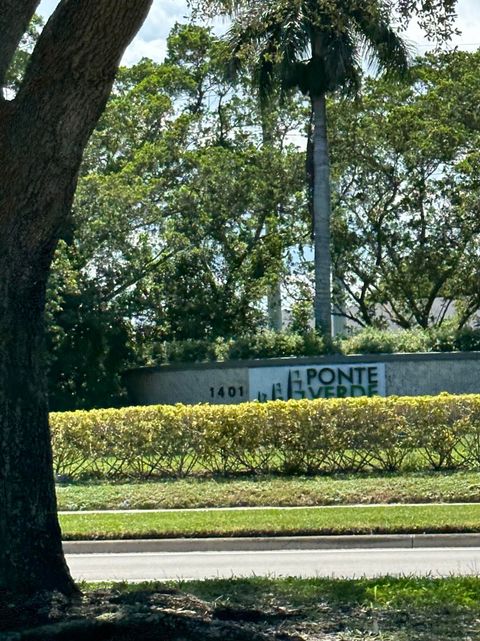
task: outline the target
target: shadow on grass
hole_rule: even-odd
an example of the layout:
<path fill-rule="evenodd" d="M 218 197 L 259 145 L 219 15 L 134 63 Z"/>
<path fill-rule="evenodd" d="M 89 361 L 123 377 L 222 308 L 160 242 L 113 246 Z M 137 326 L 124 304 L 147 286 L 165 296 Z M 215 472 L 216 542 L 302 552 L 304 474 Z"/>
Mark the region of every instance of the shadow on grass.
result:
<path fill-rule="evenodd" d="M 280 641 L 299 641 L 306 638 L 320 638 L 331 641 L 377 637 L 401 641 L 408 639 L 431 641 L 444 641 L 480 638 L 480 578 L 423 579 L 406 577 L 399 579 L 385 577 L 377 580 L 281 579 L 258 578 L 170 583 L 83 585 L 84 595 L 81 600 L 71 603 L 57 595 L 43 595 L 36 600 L 26 601 L 16 612 L 5 593 L 0 597 L 0 639 L 7 641 L 166 641 Z M 16 621 L 3 618 L 8 608 L 11 615 L 23 613 Z"/>

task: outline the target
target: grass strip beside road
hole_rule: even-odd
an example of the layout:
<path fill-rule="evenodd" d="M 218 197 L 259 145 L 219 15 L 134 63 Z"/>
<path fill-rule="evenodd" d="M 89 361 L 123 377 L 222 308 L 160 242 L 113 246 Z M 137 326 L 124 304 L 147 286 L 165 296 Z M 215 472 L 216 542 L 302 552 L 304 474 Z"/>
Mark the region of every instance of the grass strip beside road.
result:
<path fill-rule="evenodd" d="M 200 581 L 181 581 L 170 583 L 174 587 L 205 600 L 248 608 L 256 607 L 268 608 L 273 599 L 287 601 L 291 607 L 317 611 L 319 603 L 371 607 L 409 608 L 436 607 L 445 609 L 449 607 L 474 608 L 480 617 L 480 577 L 427 578 L 423 577 L 388 577 L 349 579 L 309 578 L 256 578 L 212 579 Z M 143 587 L 125 584 L 117 584 L 120 590 L 136 592 L 151 584 L 145 583 Z"/>
<path fill-rule="evenodd" d="M 459 506 L 453 505 L 355 507 L 345 507 L 286 510 L 277 509 L 191 512 L 187 511 L 154 513 L 127 513 L 61 514 L 60 519 L 64 540 L 99 540 L 186 537 L 190 538 L 209 537 L 318 535 L 364 534 L 480 532 L 480 505 L 471 504 Z"/>
<path fill-rule="evenodd" d="M 394 503 L 480 502 L 480 472 L 450 472 L 379 474 L 366 476 L 356 475 L 301 477 L 260 477 L 208 479 L 191 479 L 142 482 L 120 482 L 116 483 L 98 482 L 68 484 L 57 486 L 58 508 L 65 511 L 80 510 L 157 509 L 183 509 L 208 507 L 303 506 Z"/>

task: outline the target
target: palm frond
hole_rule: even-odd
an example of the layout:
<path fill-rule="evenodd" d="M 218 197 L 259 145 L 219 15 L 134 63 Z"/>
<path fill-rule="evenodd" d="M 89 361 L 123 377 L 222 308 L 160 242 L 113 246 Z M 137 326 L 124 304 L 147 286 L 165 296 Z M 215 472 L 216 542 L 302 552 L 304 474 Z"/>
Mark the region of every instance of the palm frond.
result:
<path fill-rule="evenodd" d="M 250 67 L 254 81 L 262 99 L 266 99 L 275 86 L 283 92 L 296 85 L 305 93 L 331 91 L 341 89 L 349 93 L 358 92 L 362 74 L 362 60 L 366 56 L 369 63 L 389 72 L 404 72 L 409 66 L 411 55 L 405 42 L 392 26 L 390 0 L 247 0 L 239 2 L 231 0 L 232 10 L 235 14 L 235 20 L 227 36 L 232 54 L 232 69 L 235 73 L 242 67 Z"/>
<path fill-rule="evenodd" d="M 358 2 L 355 9 L 351 12 L 352 22 L 367 61 L 371 67 L 376 67 L 383 72 L 399 74 L 405 74 L 412 62 L 412 54 L 406 42 L 393 27 L 390 16 L 390 6 L 380 1 L 365 3 L 364 7 L 360 8 Z"/>
<path fill-rule="evenodd" d="M 348 94 L 358 92 L 361 82 L 362 71 L 361 68 L 361 58 L 355 33 L 349 28 L 345 27 L 343 31 L 329 33 L 330 37 L 326 38 L 327 50 L 324 55 L 325 65 L 325 73 L 327 80 L 327 91 L 334 91 L 339 89 Z"/>
<path fill-rule="evenodd" d="M 240 12 L 226 37 L 232 53 L 232 70 L 237 73 L 242 66 L 250 65 L 261 96 L 266 98 L 278 83 L 282 92 L 291 86 L 297 62 L 308 56 L 310 40 L 303 21 L 301 1 L 282 3 L 271 0 L 265 0 L 261 2 L 257 2 L 253 9 Z"/>

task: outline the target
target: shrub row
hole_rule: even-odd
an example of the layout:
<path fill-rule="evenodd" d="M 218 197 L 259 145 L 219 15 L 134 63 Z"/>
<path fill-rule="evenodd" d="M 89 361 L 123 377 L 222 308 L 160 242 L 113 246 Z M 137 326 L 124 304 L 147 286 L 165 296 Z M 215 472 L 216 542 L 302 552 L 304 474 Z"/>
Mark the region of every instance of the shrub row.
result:
<path fill-rule="evenodd" d="M 402 397 L 317 400 L 241 404 L 234 406 L 154 406 L 51 414 L 51 424 L 56 475 L 72 478 L 91 476 L 106 478 L 129 476 L 144 478 L 155 476 L 182 476 L 190 474 L 271 473 L 305 474 L 343 472 L 358 472 L 366 470 L 433 469 L 480 466 L 480 395 L 451 396 L 444 394 L 438 397 Z"/>
<path fill-rule="evenodd" d="M 480 351 L 480 329 L 465 328 L 458 330 L 448 324 L 439 328 L 406 330 L 407 331 L 389 331 L 370 328 L 360 331 L 348 337 L 338 338 L 331 343 L 326 343 L 322 337 L 314 332 L 303 334 L 267 331 L 235 338 L 212 341 L 202 340 L 188 340 L 175 342 L 156 344 L 151 348 L 150 361 L 155 364 L 164 363 L 215 361 L 296 356 L 312 356 L 330 353 L 353 354 L 371 353 Z"/>

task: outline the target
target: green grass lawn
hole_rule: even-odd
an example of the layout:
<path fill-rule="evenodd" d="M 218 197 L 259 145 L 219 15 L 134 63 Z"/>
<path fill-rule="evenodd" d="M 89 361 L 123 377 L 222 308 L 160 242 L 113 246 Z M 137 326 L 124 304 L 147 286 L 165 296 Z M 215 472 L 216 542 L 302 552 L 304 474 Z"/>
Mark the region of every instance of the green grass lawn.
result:
<path fill-rule="evenodd" d="M 394 608 L 403 607 L 457 607 L 474 608 L 480 613 L 480 577 L 456 577 L 435 579 L 411 577 L 402 578 L 382 577 L 371 579 L 340 579 L 312 578 L 308 579 L 290 578 L 271 579 L 258 577 L 241 579 L 213 579 L 201 581 L 183 581 L 171 583 L 175 587 L 205 600 L 228 603 L 235 606 L 268 608 L 272 597 L 289 602 L 290 606 L 315 609 L 321 600 L 334 604 L 344 604 L 383 607 L 390 606 Z M 121 589 L 135 591 L 139 587 L 123 585 Z"/>
<path fill-rule="evenodd" d="M 254 578 L 250 579 L 215 580 L 161 584 L 85 586 L 87 598 L 96 600 L 106 588 L 114 595 L 115 608 L 127 607 L 148 611 L 181 604 L 192 616 L 197 611 L 199 616 L 206 612 L 212 621 L 232 621 L 243 626 L 246 632 L 266 634 L 270 638 L 279 638 L 318 639 L 324 641 L 359 641 L 373 638 L 383 641 L 472 641 L 480 638 L 480 578 L 451 578 L 443 579 L 409 578 L 383 578 L 371 580 L 281 579 Z"/>
<path fill-rule="evenodd" d="M 450 505 L 312 508 L 300 508 L 292 510 L 270 509 L 248 510 L 200 511 L 186 511 L 154 513 L 124 513 L 64 514 L 60 516 L 64 540 L 192 537 L 339 534 L 463 532 L 480 532 L 480 503 L 462 506 Z"/>
<path fill-rule="evenodd" d="M 251 506 L 300 506 L 383 503 L 480 502 L 480 472 L 403 473 L 384 475 L 358 475 L 303 477 L 256 477 L 221 479 L 194 479 L 120 483 L 95 482 L 60 485 L 57 489 L 59 510 L 147 509 Z"/>

